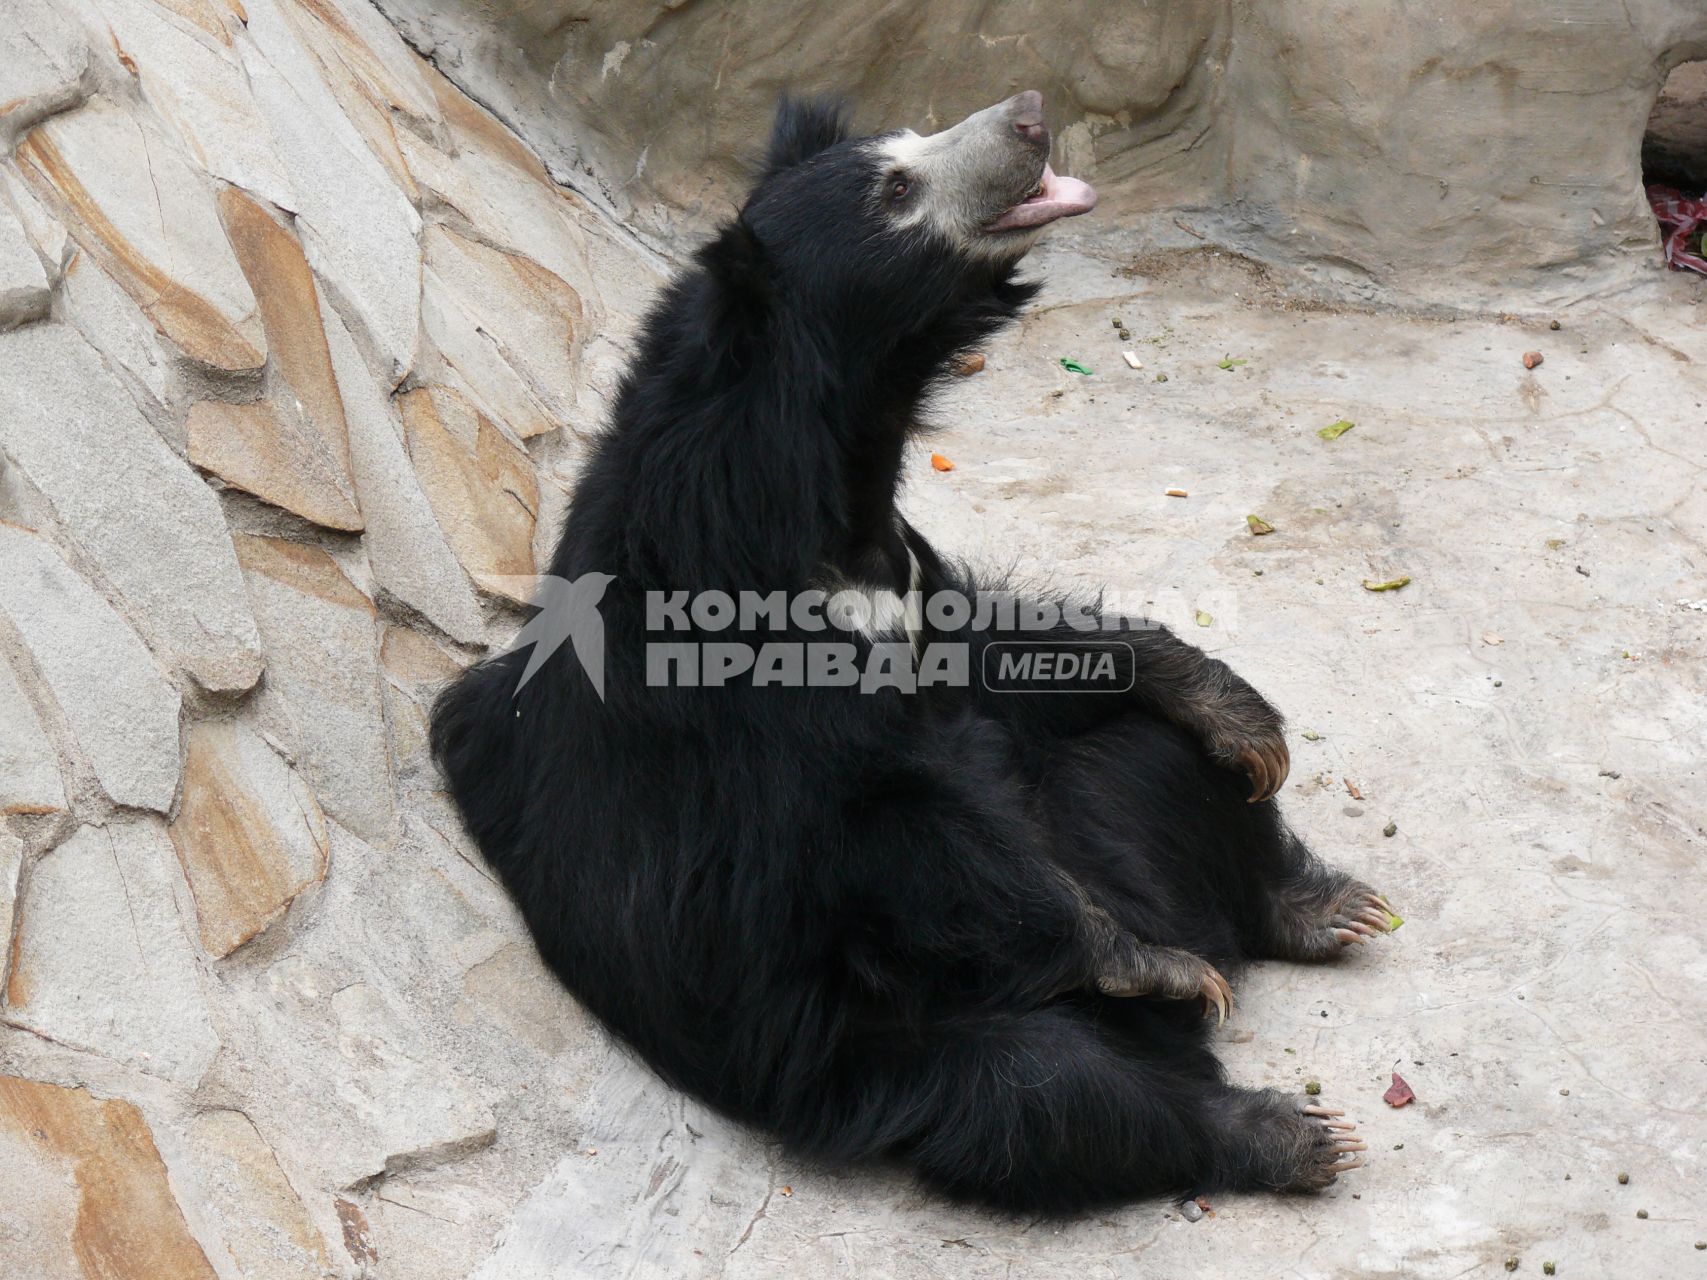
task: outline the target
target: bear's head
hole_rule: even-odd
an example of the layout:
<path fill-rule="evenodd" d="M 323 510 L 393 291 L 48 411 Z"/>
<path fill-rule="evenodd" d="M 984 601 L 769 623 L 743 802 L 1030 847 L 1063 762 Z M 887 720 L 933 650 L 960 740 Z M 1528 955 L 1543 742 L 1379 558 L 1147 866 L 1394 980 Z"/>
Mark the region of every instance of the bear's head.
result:
<path fill-rule="evenodd" d="M 1097 195 L 1086 182 L 1054 174 L 1048 162 L 1050 139 L 1040 93 L 1028 90 L 976 113 L 951 128 L 925 137 L 906 129 L 861 138 L 851 136 L 840 104 L 821 100 L 782 101 L 762 171 L 737 217 L 699 258 L 721 287 L 726 334 L 767 330 L 774 339 L 790 318 L 831 337 L 838 364 L 859 352 L 876 355 L 918 337 L 934 354 L 981 339 L 1034 293 L 1034 286 L 1013 282 L 1014 269 L 1048 223 L 1092 209 Z"/>

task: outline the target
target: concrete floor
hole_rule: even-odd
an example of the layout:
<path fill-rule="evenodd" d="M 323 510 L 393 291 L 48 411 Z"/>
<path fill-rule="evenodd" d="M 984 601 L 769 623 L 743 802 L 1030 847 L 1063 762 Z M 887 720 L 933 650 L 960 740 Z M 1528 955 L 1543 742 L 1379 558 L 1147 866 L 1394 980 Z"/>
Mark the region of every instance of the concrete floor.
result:
<path fill-rule="evenodd" d="M 1050 283 L 1034 314 L 940 405 L 941 430 L 915 457 L 905 509 L 940 545 L 1027 572 L 1134 593 L 1247 676 L 1289 716 L 1294 768 L 1280 803 L 1319 853 L 1383 889 L 1407 921 L 1397 934 L 1326 968 L 1260 964 L 1234 983 L 1239 1006 L 1219 1045 L 1235 1081 L 1293 1088 L 1312 1081 L 1361 1123 L 1370 1164 L 1316 1199 L 1226 1196 L 1195 1224 L 1169 1204 L 1145 1203 L 1071 1224 L 1010 1222 L 940 1205 L 894 1175 L 814 1173 L 667 1091 L 619 1055 L 607 1055 L 582 1094 L 584 1143 L 519 1208 L 478 1275 L 495 1280 L 592 1275 L 966 1277 L 1442 1277 L 1519 1273 L 1606 1278 L 1706 1274 L 1707 962 L 1700 916 L 1707 903 L 1707 477 L 1706 282 L 1666 275 L 1627 295 L 1533 318 L 1443 321 L 1298 307 L 1250 264 L 1203 249 L 1146 255 L 1088 230 L 1062 229 L 1034 262 Z M 1396 1068 L 1415 1089 L 1416 1105 L 1393 1111 L 1380 1098 Z M 1360 583 L 1403 576 L 1408 587 L 1377 595 Z M 1357 425 L 1330 443 L 1317 430 L 1344 417 Z M 1248 513 L 1276 526 L 1263 538 L 1247 532 Z M 956 462 L 949 474 L 929 468 L 931 448 Z M 1094 369 L 1089 378 L 1060 369 L 1066 355 Z"/>

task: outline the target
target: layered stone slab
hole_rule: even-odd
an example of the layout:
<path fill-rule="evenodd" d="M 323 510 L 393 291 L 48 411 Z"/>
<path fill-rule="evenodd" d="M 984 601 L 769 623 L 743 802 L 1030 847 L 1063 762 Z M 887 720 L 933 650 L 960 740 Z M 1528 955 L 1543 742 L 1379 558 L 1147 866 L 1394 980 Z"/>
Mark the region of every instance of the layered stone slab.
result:
<path fill-rule="evenodd" d="M 186 1223 L 149 1125 L 137 1107 L 125 1100 L 97 1098 L 88 1089 L 0 1075 L 0 1201 L 6 1208 L 5 1273 L 44 1280 L 214 1280 L 217 1274 Z"/>
<path fill-rule="evenodd" d="M 186 933 L 175 895 L 182 879 L 171 846 L 156 820 L 141 819 L 82 827 L 32 865 L 19 909 L 13 961 L 5 993 L 4 1020 L 62 1043 L 98 1053 L 188 1088 L 194 1088 L 220 1047 L 208 1010 L 192 943 Z"/>
<path fill-rule="evenodd" d="M 294 722 L 294 748 L 325 810 L 359 834 L 374 840 L 385 840 L 392 824 L 393 796 L 377 661 L 377 624 L 373 603 L 321 548 L 279 538 L 237 535 L 235 541 L 269 657 L 269 685 L 282 698 Z"/>
<path fill-rule="evenodd" d="M 29 242 L 19 218 L 4 202 L 0 200 L 0 331 L 45 318 L 51 298 L 49 281 L 40 259 Z"/>
<path fill-rule="evenodd" d="M 0 156 L 7 153 L 20 135 L 47 114 L 66 109 L 85 98 L 89 52 L 86 37 L 55 0 L 8 0 L 5 23 L 0 26 Z"/>
<path fill-rule="evenodd" d="M 274 1155 L 245 1114 L 236 1110 L 218 1109 L 197 1113 L 187 1125 L 192 1181 L 199 1196 L 199 1207 L 245 1280 L 299 1280 L 336 1273 L 325 1243 Z"/>
<path fill-rule="evenodd" d="M 123 619 L 34 532 L 0 522 L 0 599 L 0 608 L 15 627 L 103 789 L 117 803 L 165 812 L 171 805 L 179 777 L 178 730 L 180 695 L 158 670 L 145 645 Z"/>
<path fill-rule="evenodd" d="M 217 0 L 175 0 L 174 12 L 183 22 L 163 20 L 157 0 L 94 0 L 150 106 L 176 131 L 190 157 L 208 173 L 290 210 L 297 208 L 297 196 L 255 104 L 226 23 L 237 23 L 237 14 Z"/>
<path fill-rule="evenodd" d="M 420 388 L 399 397 L 411 460 L 436 517 L 460 563 L 483 589 L 527 604 L 532 592 L 513 579 L 530 577 L 536 571 L 532 544 L 540 497 L 538 484 L 529 455 L 510 441 L 462 396 L 446 388 Z"/>
<path fill-rule="evenodd" d="M 247 2 L 249 41 L 241 49 L 253 95 L 300 199 L 299 228 L 307 258 L 323 281 L 335 282 L 340 301 L 359 322 L 365 343 L 380 356 L 391 384 L 398 382 L 414 367 L 419 327 L 420 221 L 397 174 L 386 167 L 326 81 L 322 64 L 306 49 L 278 0 Z"/>
<path fill-rule="evenodd" d="M 329 308 L 322 307 L 322 317 L 346 411 L 352 466 L 366 524 L 365 547 L 378 588 L 415 610 L 451 637 L 468 643 L 482 638 L 484 627 L 480 606 L 469 580 L 440 527 L 404 447 L 399 413 L 385 384 L 371 370 L 346 326 Z"/>
<path fill-rule="evenodd" d="M 255 203 L 232 189 L 220 196 L 222 214 L 245 275 L 256 292 L 271 351 L 268 399 L 251 405 L 205 401 L 192 407 L 188 422 L 190 461 L 232 484 L 321 525 L 343 531 L 359 531 L 364 525 L 354 489 L 345 414 L 320 317 L 320 301 L 311 270 L 295 237 Z"/>
<path fill-rule="evenodd" d="M 46 814 L 61 810 L 66 806 L 57 753 L 44 732 L 35 709 L 9 663 L 0 656 L 0 814 Z"/>
<path fill-rule="evenodd" d="M 0 448 L 47 500 L 73 540 L 100 569 L 160 651 L 208 689 L 230 691 L 251 688 L 263 667 L 259 642 L 218 500 L 148 424 L 133 398 L 79 333 L 65 325 L 38 325 L 0 335 Z"/>
<path fill-rule="evenodd" d="M 198 928 L 204 949 L 221 958 L 260 933 L 291 904 L 296 895 L 325 875 L 329 845 L 324 818 L 312 789 L 259 734 L 242 721 L 206 721 L 195 726 L 187 736 L 183 798 L 168 831 L 194 895 Z"/>
<path fill-rule="evenodd" d="M 33 189 L 134 299 L 162 335 L 190 359 L 215 370 L 237 372 L 261 368 L 267 348 L 252 294 L 227 244 L 207 181 L 151 123 L 102 99 L 94 99 L 79 110 L 53 118 L 32 131 L 18 149 L 19 164 Z"/>
<path fill-rule="evenodd" d="M 518 413 L 518 420 L 506 424 L 523 439 L 573 419 L 585 309 L 577 292 L 561 277 L 524 254 L 502 251 L 434 225 L 424 235 L 424 261 L 438 304 L 432 327 L 446 357 L 478 394 Z M 516 382 L 540 408 L 529 414 L 517 402 Z"/>

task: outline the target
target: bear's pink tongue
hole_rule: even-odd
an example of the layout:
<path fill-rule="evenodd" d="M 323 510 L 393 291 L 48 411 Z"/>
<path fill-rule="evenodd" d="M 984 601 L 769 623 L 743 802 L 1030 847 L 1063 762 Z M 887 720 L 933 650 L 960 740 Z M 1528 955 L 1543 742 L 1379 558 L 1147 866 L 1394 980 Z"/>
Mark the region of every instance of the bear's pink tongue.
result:
<path fill-rule="evenodd" d="M 1087 183 L 1077 178 L 1057 176 L 1046 163 L 1041 183 L 1041 191 L 1007 210 L 982 228 L 986 233 L 1041 226 L 1060 218 L 1079 215 L 1092 209 L 1097 202 L 1097 192 Z"/>

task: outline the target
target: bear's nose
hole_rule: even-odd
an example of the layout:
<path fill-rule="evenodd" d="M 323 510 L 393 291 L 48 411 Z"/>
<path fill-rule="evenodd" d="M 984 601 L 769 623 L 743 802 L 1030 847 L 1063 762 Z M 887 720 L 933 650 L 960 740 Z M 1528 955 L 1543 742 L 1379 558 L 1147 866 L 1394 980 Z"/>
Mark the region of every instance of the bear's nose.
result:
<path fill-rule="evenodd" d="M 1011 121 L 1014 132 L 1031 145 L 1047 147 L 1049 141 L 1049 131 L 1044 123 L 1042 94 L 1033 90 L 1020 93 L 1010 100 Z"/>

